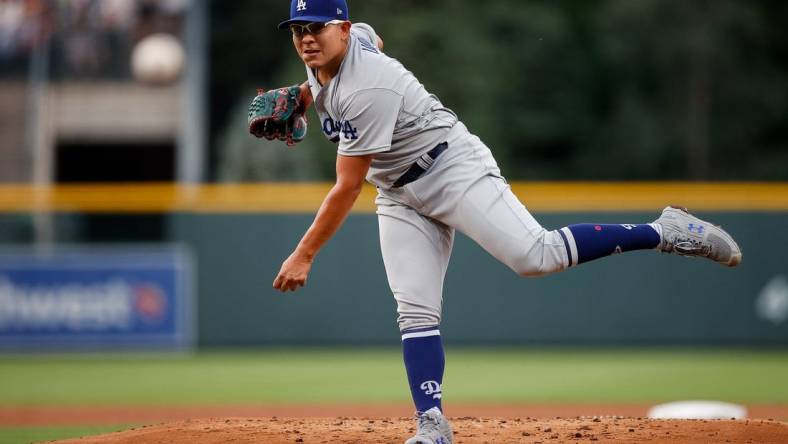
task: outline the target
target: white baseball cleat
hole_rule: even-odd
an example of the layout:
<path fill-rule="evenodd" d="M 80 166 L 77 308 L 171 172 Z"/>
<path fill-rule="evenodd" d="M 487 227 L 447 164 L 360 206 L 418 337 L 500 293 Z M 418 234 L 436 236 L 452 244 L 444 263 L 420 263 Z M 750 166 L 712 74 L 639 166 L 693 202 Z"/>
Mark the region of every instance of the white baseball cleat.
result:
<path fill-rule="evenodd" d="M 418 428 L 416 435 L 405 442 L 405 444 L 453 444 L 453 431 L 448 421 L 437 407 L 433 407 L 425 412 L 417 412 Z"/>
<path fill-rule="evenodd" d="M 741 262 L 742 256 L 741 250 L 733 238 L 721 228 L 691 215 L 686 208 L 671 206 L 664 209 L 661 215 L 654 223 L 662 226 L 662 242 L 656 249 L 668 253 L 674 253 L 684 256 L 704 257 L 726 266 L 732 267 L 737 265 Z"/>

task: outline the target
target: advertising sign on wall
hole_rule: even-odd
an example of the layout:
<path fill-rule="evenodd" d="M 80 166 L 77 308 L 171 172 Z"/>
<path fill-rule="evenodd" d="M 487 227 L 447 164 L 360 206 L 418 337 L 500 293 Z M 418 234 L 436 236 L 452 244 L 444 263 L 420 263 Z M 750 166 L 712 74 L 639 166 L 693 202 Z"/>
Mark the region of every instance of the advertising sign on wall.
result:
<path fill-rule="evenodd" d="M 117 347 L 168 349 L 189 347 L 194 341 L 192 262 L 187 250 L 175 247 L 139 248 L 122 248 L 74 249 L 37 252 L 30 250 L 0 251 L 0 347 L 7 349 L 103 349 Z"/>

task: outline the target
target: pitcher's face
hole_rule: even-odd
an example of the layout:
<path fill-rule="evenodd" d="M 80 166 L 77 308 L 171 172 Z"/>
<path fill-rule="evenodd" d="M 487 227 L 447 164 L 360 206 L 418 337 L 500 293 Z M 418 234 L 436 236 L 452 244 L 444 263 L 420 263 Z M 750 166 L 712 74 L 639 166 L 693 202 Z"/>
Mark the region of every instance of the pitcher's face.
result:
<path fill-rule="evenodd" d="M 335 63 L 339 64 L 344 56 L 347 46 L 350 30 L 350 22 L 344 21 L 332 21 L 325 23 L 295 23 L 290 26 L 294 45 L 300 57 L 309 68 L 316 69 L 322 68 Z"/>

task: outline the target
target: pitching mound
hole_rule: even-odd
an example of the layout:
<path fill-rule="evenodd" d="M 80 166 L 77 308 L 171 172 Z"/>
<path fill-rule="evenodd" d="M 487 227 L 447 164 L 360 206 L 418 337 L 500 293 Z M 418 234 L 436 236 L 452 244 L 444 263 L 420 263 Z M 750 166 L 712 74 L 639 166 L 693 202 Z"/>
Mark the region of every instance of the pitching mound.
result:
<path fill-rule="evenodd" d="M 705 443 L 711 442 L 730 443 L 767 443 L 788 442 L 788 424 L 769 420 L 725 421 L 697 420 L 654 420 L 618 417 L 582 417 L 571 419 L 534 419 L 530 418 L 496 419 L 462 417 L 451 419 L 455 432 L 455 443 L 548 443 L 571 442 Z M 411 418 L 371 419 L 342 417 L 338 418 L 290 419 L 274 418 L 243 418 L 190 420 L 144 427 L 116 433 L 87 438 L 62 441 L 57 443 L 183 443 L 187 444 L 224 443 L 400 443 L 413 434 L 415 423 Z"/>

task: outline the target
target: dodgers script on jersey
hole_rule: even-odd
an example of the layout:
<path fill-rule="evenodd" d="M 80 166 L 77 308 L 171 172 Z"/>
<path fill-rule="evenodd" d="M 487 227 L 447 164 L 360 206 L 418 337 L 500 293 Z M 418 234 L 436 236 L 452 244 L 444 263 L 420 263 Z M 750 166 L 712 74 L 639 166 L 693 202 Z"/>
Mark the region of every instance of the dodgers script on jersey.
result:
<path fill-rule="evenodd" d="M 336 76 L 327 85 L 320 85 L 313 70 L 307 68 L 308 79 L 317 112 L 321 122 L 323 134 L 330 140 L 338 145 L 338 153 L 347 156 L 375 154 L 367 177 L 368 181 L 382 188 L 389 188 L 419 157 L 445 140 L 449 131 L 457 121 L 457 116 L 433 95 L 429 94 L 421 83 L 401 63 L 377 50 L 377 34 L 368 24 L 358 23 L 352 25 L 348 51 Z"/>

